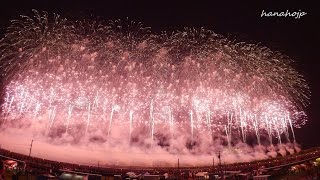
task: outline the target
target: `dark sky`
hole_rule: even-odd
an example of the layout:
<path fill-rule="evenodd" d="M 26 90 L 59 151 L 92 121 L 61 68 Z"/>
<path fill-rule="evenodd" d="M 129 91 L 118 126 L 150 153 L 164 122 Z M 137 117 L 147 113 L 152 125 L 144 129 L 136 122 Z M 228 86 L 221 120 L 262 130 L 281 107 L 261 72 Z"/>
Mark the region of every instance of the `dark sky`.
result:
<path fill-rule="evenodd" d="M 319 60 L 320 46 L 320 20 L 319 16 L 320 12 L 315 3 L 313 4 L 303 1 L 299 3 L 281 1 L 283 4 L 272 3 L 270 0 L 260 4 L 255 4 L 237 1 L 237 3 L 217 1 L 213 2 L 205 1 L 194 3 L 189 3 L 182 1 L 132 1 L 123 1 L 113 0 L 113 3 L 107 3 L 107 0 L 102 0 L 96 1 L 92 0 L 84 1 L 76 0 L 72 1 L 64 0 L 40 0 L 16 1 L 2 0 L 0 3 L 0 35 L 3 36 L 3 33 L 10 20 L 20 14 L 31 14 L 31 9 L 44 10 L 57 13 L 68 16 L 78 17 L 90 15 L 97 16 L 104 19 L 122 19 L 128 17 L 132 20 L 141 22 L 145 25 L 150 27 L 155 31 L 180 29 L 185 26 L 198 27 L 203 26 L 225 36 L 235 37 L 240 40 L 250 42 L 259 43 L 270 48 L 281 52 L 289 56 L 296 61 L 298 70 L 305 74 L 306 78 L 309 83 L 312 92 L 311 103 L 307 110 L 309 118 L 308 124 L 301 129 L 296 130 L 297 141 L 305 148 L 316 146 L 320 146 L 320 111 L 320 80 L 320 64 Z M 291 12 L 302 10 L 308 14 L 298 19 L 287 17 L 260 17 L 262 10 L 268 11 L 284 11 L 288 10 Z"/>

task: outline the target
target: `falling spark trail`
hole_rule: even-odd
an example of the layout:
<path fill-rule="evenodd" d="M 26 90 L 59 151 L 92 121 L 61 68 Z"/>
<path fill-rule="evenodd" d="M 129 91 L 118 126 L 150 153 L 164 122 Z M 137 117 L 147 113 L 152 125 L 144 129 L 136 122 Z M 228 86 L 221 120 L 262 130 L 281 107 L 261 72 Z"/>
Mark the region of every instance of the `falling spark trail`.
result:
<path fill-rule="evenodd" d="M 91 115 L 91 105 L 90 101 L 88 105 L 88 109 L 87 122 L 86 131 L 85 132 L 87 133 L 89 128 Z"/>
<path fill-rule="evenodd" d="M 12 104 L 14 100 L 14 96 L 13 95 L 10 101 L 9 106 L 7 112 L 10 113 L 11 111 Z"/>
<path fill-rule="evenodd" d="M 97 107 L 98 109 L 99 97 L 99 92 L 97 91 L 93 104 L 92 109 L 93 112 Z"/>
<path fill-rule="evenodd" d="M 169 119 L 170 131 L 172 137 L 174 133 L 174 121 L 171 107 L 169 107 Z"/>
<path fill-rule="evenodd" d="M 282 120 L 282 124 L 284 131 L 285 136 L 288 142 L 290 142 L 289 131 L 287 121 L 287 117 L 283 117 Z"/>
<path fill-rule="evenodd" d="M 208 130 L 210 133 L 211 134 L 212 134 L 211 125 L 211 113 L 209 109 L 206 114 L 206 118 L 207 122 L 206 121 L 208 129 Z"/>
<path fill-rule="evenodd" d="M 34 117 L 32 117 L 36 119 L 38 114 L 40 110 L 41 105 L 39 104 L 41 103 L 36 103 L 34 114 Z"/>
<path fill-rule="evenodd" d="M 231 147 L 231 129 L 232 123 L 233 113 L 228 112 L 227 115 L 227 122 L 228 120 L 226 127 L 225 125 L 225 130 L 227 138 L 228 146 Z"/>
<path fill-rule="evenodd" d="M 255 115 L 251 118 L 253 118 L 252 121 L 253 119 L 253 124 L 255 131 L 257 139 L 258 145 L 261 145 L 260 138 L 259 126 L 258 123 L 256 115 Z"/>
<path fill-rule="evenodd" d="M 129 140 L 130 142 L 132 137 L 133 123 L 133 111 L 130 111 L 129 118 L 130 129 L 129 134 L 130 132 L 129 136 Z"/>
<path fill-rule="evenodd" d="M 153 104 L 153 98 L 150 103 L 150 128 L 151 138 L 153 141 L 154 137 L 154 118 L 153 111 L 154 111 L 153 107 L 154 109 Z"/>
<path fill-rule="evenodd" d="M 190 110 L 190 121 L 191 133 L 192 141 L 194 137 L 194 123 L 193 116 L 193 112 L 194 111 Z"/>
<path fill-rule="evenodd" d="M 115 109 L 115 105 L 112 105 L 112 108 L 109 121 L 108 132 L 108 138 L 110 135 L 111 129 L 113 117 L 113 114 Z"/>
<path fill-rule="evenodd" d="M 71 104 L 68 109 L 68 115 L 66 127 L 66 133 L 67 133 L 69 128 L 70 122 L 72 115 L 73 106 L 72 108 Z"/>
<path fill-rule="evenodd" d="M 240 119 L 239 117 L 240 121 L 240 125 L 243 141 L 245 144 L 246 142 L 245 126 L 244 128 L 245 125 L 244 120 L 246 116 L 245 112 L 244 115 L 241 109 L 240 110 Z"/>
<path fill-rule="evenodd" d="M 269 139 L 269 142 L 271 146 L 272 144 L 272 125 L 271 121 L 268 121 L 268 117 L 266 115 L 265 118 L 265 123 L 267 127 L 267 131 Z"/>
<path fill-rule="evenodd" d="M 49 122 L 50 120 L 49 124 L 50 123 L 48 132 L 50 132 L 51 129 L 56 115 L 56 107 L 54 106 L 52 110 L 52 107 L 49 111 Z"/>
<path fill-rule="evenodd" d="M 107 120 L 106 113 L 107 108 L 106 99 L 103 104 L 103 108 L 102 106 L 103 111 L 102 114 L 103 118 L 103 122 L 106 123 Z"/>
<path fill-rule="evenodd" d="M 279 144 L 282 144 L 280 132 L 279 128 L 274 129 L 276 130 L 278 140 Z M 276 125 L 276 121 L 278 121 L 278 119 L 277 118 L 273 118 L 273 122 L 275 127 Z"/>
<path fill-rule="evenodd" d="M 288 114 L 288 119 L 291 130 L 293 138 L 294 144 L 296 141 L 295 134 L 293 128 L 292 122 L 289 115 Z"/>

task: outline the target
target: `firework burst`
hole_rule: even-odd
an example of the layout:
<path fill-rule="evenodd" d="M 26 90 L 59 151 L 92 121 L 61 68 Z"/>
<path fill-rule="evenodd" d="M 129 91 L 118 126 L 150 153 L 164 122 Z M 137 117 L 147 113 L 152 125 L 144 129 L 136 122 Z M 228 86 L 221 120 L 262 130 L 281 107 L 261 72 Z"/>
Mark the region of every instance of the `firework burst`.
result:
<path fill-rule="evenodd" d="M 100 132 L 101 143 L 107 143 L 112 139 L 123 138 L 133 145 L 141 139 L 148 139 L 162 145 L 168 142 L 169 146 L 174 146 L 174 141 L 182 137 L 187 141 L 198 142 L 208 138 L 213 142 L 216 137 L 224 137 L 227 144 L 231 146 L 240 141 L 246 142 L 248 136 L 255 135 L 257 145 L 265 143 L 264 136 L 269 144 L 294 140 L 294 128 L 303 125 L 307 119 L 303 109 L 307 106 L 310 92 L 304 78 L 293 68 L 291 59 L 281 54 L 257 45 L 234 42 L 203 28 L 186 28 L 181 31 L 153 34 L 149 28 L 145 28 L 142 24 L 128 21 L 101 22 L 92 20 L 70 21 L 55 14 L 51 17 L 47 13 L 34 11 L 34 17 L 22 16 L 17 20 L 13 20 L 0 44 L 1 52 L 2 86 L 3 98 L 1 123 L 4 128 L 12 126 L 32 126 L 39 123 L 37 133 L 54 138 L 59 138 L 66 134 L 72 137 L 73 144 L 83 137 Z M 140 143 L 136 146 L 144 147 L 145 143 Z"/>

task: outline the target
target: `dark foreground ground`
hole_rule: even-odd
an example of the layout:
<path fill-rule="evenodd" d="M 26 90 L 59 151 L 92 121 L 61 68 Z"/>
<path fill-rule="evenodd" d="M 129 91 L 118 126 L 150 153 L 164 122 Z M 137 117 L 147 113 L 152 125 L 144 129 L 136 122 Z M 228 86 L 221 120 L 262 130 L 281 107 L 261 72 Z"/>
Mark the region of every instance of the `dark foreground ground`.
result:
<path fill-rule="evenodd" d="M 121 167 L 112 167 L 90 166 L 81 165 L 47 160 L 34 157 L 30 157 L 3 149 L 0 149 L 0 172 L 2 179 L 15 179 L 19 180 L 30 179 L 97 179 L 101 180 L 112 179 L 320 179 L 320 147 L 317 147 L 286 156 L 279 156 L 275 158 L 259 161 L 247 163 L 240 163 L 224 165 L 218 165 L 207 167 Z"/>

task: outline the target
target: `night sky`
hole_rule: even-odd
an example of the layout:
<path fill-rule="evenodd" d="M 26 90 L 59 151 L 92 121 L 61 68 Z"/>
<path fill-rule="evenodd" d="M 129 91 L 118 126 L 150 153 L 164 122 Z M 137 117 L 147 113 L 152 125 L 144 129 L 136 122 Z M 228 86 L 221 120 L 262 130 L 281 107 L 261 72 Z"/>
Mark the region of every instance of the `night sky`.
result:
<path fill-rule="evenodd" d="M 287 55 L 295 60 L 297 69 L 304 75 L 309 83 L 312 94 L 310 104 L 307 110 L 309 121 L 302 129 L 296 129 L 296 133 L 297 141 L 305 148 L 320 146 L 320 66 L 319 60 L 320 48 L 320 25 L 320 11 L 316 9 L 316 3 L 312 4 L 305 1 L 298 3 L 294 3 L 290 1 L 279 4 L 275 4 L 270 1 L 266 1 L 265 3 L 257 4 L 239 2 L 235 3 L 229 2 L 209 3 L 209 1 L 204 1 L 195 3 L 162 1 L 152 3 L 151 1 L 120 1 L 109 3 L 105 0 L 96 1 L 90 0 L 86 1 L 50 0 L 13 1 L 5 0 L 0 2 L 0 37 L 2 37 L 5 30 L 9 23 L 9 20 L 14 18 L 21 14 L 32 14 L 31 9 L 44 10 L 50 13 L 57 13 L 67 17 L 81 18 L 91 16 L 109 20 L 122 19 L 128 18 L 134 21 L 138 21 L 151 28 L 155 33 L 164 30 L 179 30 L 186 26 L 191 27 L 206 27 L 206 28 L 230 38 L 251 43 L 258 43 L 271 49 Z M 301 10 L 308 14 L 298 19 L 291 17 L 261 17 L 262 10 L 269 12 L 272 11 L 287 11 L 293 12 Z"/>

